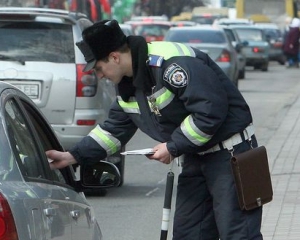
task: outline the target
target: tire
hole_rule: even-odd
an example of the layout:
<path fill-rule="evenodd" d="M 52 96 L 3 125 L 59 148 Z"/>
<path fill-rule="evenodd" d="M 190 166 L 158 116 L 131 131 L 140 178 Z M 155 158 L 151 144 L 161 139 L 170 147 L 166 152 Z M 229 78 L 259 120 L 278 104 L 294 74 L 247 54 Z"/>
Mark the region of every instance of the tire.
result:
<path fill-rule="evenodd" d="M 237 78 L 241 79 L 245 79 L 245 68 L 243 68 L 243 69 L 239 71 L 239 77 Z"/>
<path fill-rule="evenodd" d="M 261 69 L 261 66 L 259 64 L 255 64 L 254 66 L 254 70 Z"/>
<path fill-rule="evenodd" d="M 286 61 L 286 60 L 285 56 L 283 56 L 278 59 L 278 63 L 281 65 L 284 65 Z"/>
<path fill-rule="evenodd" d="M 268 64 L 270 63 L 266 62 L 262 64 L 261 67 L 261 71 L 265 72 L 268 71 Z"/>

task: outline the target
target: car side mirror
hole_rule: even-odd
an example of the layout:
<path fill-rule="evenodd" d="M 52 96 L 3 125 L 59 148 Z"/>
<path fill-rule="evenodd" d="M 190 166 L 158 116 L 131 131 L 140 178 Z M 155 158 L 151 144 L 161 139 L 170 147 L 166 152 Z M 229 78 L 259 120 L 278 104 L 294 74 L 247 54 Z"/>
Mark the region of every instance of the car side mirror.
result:
<path fill-rule="evenodd" d="M 120 173 L 117 167 L 113 164 L 109 162 L 103 161 L 101 161 L 93 165 L 87 165 L 81 166 L 80 174 L 81 178 L 81 183 L 84 188 L 96 189 L 99 188 L 109 188 L 117 186 L 119 186 L 121 179 Z"/>
<path fill-rule="evenodd" d="M 244 47 L 249 45 L 249 42 L 247 41 L 243 41 L 242 44 Z"/>
<path fill-rule="evenodd" d="M 242 49 L 244 46 L 242 43 L 237 43 L 235 46 L 236 52 L 240 53 Z"/>
<path fill-rule="evenodd" d="M 271 36 L 270 35 L 266 35 L 266 41 L 269 42 L 271 41 Z"/>

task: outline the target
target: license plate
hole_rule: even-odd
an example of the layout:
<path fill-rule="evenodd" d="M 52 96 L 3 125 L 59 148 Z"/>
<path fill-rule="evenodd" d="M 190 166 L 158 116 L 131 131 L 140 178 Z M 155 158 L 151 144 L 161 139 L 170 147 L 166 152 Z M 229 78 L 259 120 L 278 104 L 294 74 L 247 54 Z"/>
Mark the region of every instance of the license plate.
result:
<path fill-rule="evenodd" d="M 37 84 L 12 84 L 15 86 L 25 93 L 28 96 L 32 99 L 38 99 L 39 97 L 39 85 Z"/>

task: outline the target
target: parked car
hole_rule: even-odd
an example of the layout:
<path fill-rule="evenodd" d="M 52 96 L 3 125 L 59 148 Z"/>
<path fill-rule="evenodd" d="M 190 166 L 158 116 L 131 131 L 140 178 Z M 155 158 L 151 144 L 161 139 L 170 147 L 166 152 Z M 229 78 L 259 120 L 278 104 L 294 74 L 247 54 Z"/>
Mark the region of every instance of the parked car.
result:
<path fill-rule="evenodd" d="M 230 41 L 228 39 L 223 29 L 219 28 L 215 28 L 211 26 L 207 25 L 196 25 L 198 26 L 186 27 L 174 27 L 170 28 L 166 35 L 164 40 L 168 41 L 184 43 L 192 47 L 194 47 L 208 54 L 220 67 L 236 86 L 238 86 L 238 75 L 239 71 L 238 66 L 238 61 L 236 52 Z"/>
<path fill-rule="evenodd" d="M 115 88 L 109 81 L 98 81 L 93 72 L 85 73 L 83 69 L 86 63 L 82 54 L 75 44 L 80 40 L 82 30 L 93 24 L 85 15 L 56 9 L 11 7 L 12 8 L 0 8 L 0 81 L 8 82 L 16 86 L 26 93 L 42 111 L 50 123 L 63 146 L 66 150 L 84 137 L 99 123 L 103 122 L 107 117 L 110 105 L 115 98 Z M 124 157 L 119 152 L 105 160 L 115 163 L 124 178 Z"/>
<path fill-rule="evenodd" d="M 101 231 L 93 210 L 82 191 L 88 189 L 100 190 L 104 188 L 118 186 L 120 182 L 120 174 L 116 166 L 108 162 L 100 161 L 94 165 L 81 167 L 80 180 L 76 177 L 71 166 L 60 169 L 51 170 L 45 151 L 52 149 L 63 151 L 62 147 L 49 123 L 35 104 L 23 91 L 12 85 L 4 82 L 0 82 L 0 140 L 1 144 L 0 159 L 0 239 L 19 240 L 37 239 L 76 240 L 98 240 L 102 239 Z M 93 174 L 87 175 L 86 171 Z"/>
<path fill-rule="evenodd" d="M 268 71 L 269 59 L 269 52 L 270 48 L 269 43 L 264 31 L 260 27 L 253 25 L 231 25 L 231 28 L 235 29 L 239 37 L 244 44 L 243 50 L 242 50 L 246 57 L 246 66 L 252 66 L 256 69 L 260 69 L 263 71 Z"/>
<path fill-rule="evenodd" d="M 124 23 L 127 24 L 131 25 L 133 30 L 135 36 L 136 35 L 143 36 L 146 40 L 147 42 L 156 41 L 162 41 L 166 33 L 169 29 L 171 26 L 171 22 L 167 21 L 148 20 L 146 21 L 128 21 Z"/>
<path fill-rule="evenodd" d="M 223 25 L 222 27 L 227 35 L 227 36 L 236 50 L 237 54 L 238 62 L 239 75 L 238 76 L 239 79 L 243 79 L 245 78 L 246 70 L 246 57 L 242 50 L 242 49 L 244 46 L 243 42 L 240 39 L 235 29 L 230 28 L 230 26 Z"/>
<path fill-rule="evenodd" d="M 269 60 L 272 61 L 277 61 L 280 65 L 284 65 L 286 60 L 285 56 L 283 52 L 283 34 L 277 25 L 272 23 L 257 23 L 256 25 L 262 28 L 265 34 L 270 45 L 269 56 Z"/>

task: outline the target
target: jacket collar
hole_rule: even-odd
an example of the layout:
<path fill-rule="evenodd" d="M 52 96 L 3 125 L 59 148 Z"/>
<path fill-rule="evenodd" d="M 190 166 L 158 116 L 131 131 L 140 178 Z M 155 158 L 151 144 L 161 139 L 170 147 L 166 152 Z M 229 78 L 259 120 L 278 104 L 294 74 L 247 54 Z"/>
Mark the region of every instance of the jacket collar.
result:
<path fill-rule="evenodd" d="M 132 59 L 133 74 L 133 78 L 124 77 L 118 85 L 118 92 L 124 101 L 128 101 L 129 97 L 134 95 L 136 88 L 145 91 L 146 93 L 150 93 L 152 88 L 154 85 L 150 74 L 150 70 L 147 64 L 148 56 L 148 47 L 147 43 L 143 37 L 139 36 L 130 36 L 126 38 L 131 51 Z"/>

